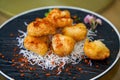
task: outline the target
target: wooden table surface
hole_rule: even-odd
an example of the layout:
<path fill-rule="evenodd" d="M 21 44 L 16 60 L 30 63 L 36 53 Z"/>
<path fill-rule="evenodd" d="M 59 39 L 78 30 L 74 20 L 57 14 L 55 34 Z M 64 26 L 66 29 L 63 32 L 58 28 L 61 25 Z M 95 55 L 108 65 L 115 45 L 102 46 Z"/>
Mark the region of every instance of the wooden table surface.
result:
<path fill-rule="evenodd" d="M 98 13 L 106 18 L 114 24 L 120 33 L 120 6 L 119 8 L 120 4 L 120 0 L 114 0 L 112 4 L 111 4 L 106 8 L 99 12 Z M 112 69 L 99 79 L 100 80 L 120 80 L 120 58 L 117 63 Z M 0 25 L 10 18 L 11 17 L 9 17 L 2 13 L 0 13 Z M 1 80 L 1 77 L 0 79 Z"/>

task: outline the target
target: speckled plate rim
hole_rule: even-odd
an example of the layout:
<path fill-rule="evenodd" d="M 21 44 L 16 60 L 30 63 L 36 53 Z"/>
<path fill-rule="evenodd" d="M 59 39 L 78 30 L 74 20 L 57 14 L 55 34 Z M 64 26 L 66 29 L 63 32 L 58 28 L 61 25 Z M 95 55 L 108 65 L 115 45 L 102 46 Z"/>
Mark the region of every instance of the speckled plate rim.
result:
<path fill-rule="evenodd" d="M 71 9 L 80 10 L 84 12 L 87 12 L 95 15 L 101 18 L 107 22 L 107 23 L 111 25 L 111 26 L 115 31 L 116 32 L 120 42 L 120 36 L 118 35 L 120 35 L 116 27 L 108 20 L 104 17 L 100 15 L 99 14 L 89 10 L 81 8 L 68 6 L 46 6 L 48 7 L 43 7 L 37 8 L 23 12 L 9 19 L 0 26 L 0 29 L 10 21 L 11 21 L 16 18 L 20 16 L 21 16 L 34 11 L 46 9 L 53 8 L 66 8 Z M 119 51 L 117 56 L 115 60 L 112 64 L 111 66 L 110 66 L 104 71 L 100 74 L 90 79 L 90 80 L 94 80 L 99 78 L 109 71 L 111 68 L 112 70 L 112 68 L 117 62 L 120 57 L 120 43 L 119 45 Z M 0 70 L 0 74 L 1 74 L 8 79 L 13 80 L 15 80 L 4 73 Z"/>

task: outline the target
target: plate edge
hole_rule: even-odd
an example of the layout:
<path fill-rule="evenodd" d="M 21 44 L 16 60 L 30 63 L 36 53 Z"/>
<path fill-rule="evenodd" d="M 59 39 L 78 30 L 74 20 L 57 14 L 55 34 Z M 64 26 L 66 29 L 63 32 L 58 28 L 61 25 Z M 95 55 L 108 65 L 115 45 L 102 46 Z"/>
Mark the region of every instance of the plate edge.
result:
<path fill-rule="evenodd" d="M 111 26 L 115 31 L 119 39 L 120 42 L 120 38 L 119 34 L 120 35 L 117 29 L 109 20 L 97 13 L 86 9 L 77 7 L 67 6 L 48 6 L 46 7 L 42 7 L 33 9 L 20 13 L 17 15 L 11 18 L 6 21 L 1 25 L 0 24 L 0 29 L 6 24 L 10 21 L 18 17 L 26 14 L 30 12 L 44 9 L 55 8 L 62 8 L 75 9 L 79 10 L 93 14 L 101 18 L 107 22 L 107 23 L 111 25 Z M 93 80 L 98 78 L 102 76 L 106 73 L 111 69 L 112 69 L 112 68 L 116 63 L 120 57 L 120 48 L 117 56 L 115 60 L 111 66 L 106 69 L 106 70 L 95 77 L 94 77 L 89 80 Z M 11 80 L 15 80 L 5 74 L 0 70 L 0 74 L 1 73 L 5 76 L 11 79 Z M 120 47 L 120 43 L 119 44 L 119 49 Z"/>

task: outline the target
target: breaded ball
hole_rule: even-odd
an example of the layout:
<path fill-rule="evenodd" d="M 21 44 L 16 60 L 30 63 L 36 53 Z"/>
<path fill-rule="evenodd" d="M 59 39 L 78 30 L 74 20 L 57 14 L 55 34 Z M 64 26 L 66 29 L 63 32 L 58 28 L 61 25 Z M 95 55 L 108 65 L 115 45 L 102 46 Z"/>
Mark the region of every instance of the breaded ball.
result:
<path fill-rule="evenodd" d="M 85 42 L 84 47 L 84 51 L 86 56 L 91 59 L 96 60 L 102 60 L 109 57 L 110 55 L 110 51 L 106 46 L 106 45 L 99 40 L 96 40 L 91 42 L 87 39 Z"/>
<path fill-rule="evenodd" d="M 86 27 L 83 23 L 78 23 L 80 24 L 77 24 L 73 26 L 68 27 L 64 27 L 64 29 L 62 31 L 64 35 L 72 37 L 74 40 L 79 41 L 80 41 L 86 38 L 87 32 L 88 31 Z"/>
<path fill-rule="evenodd" d="M 46 18 L 46 19 L 57 27 L 60 27 L 71 26 L 73 22 L 72 18 L 71 20 L 70 12 L 67 10 L 62 11 L 56 8 L 52 10 L 51 10 Z"/>
<path fill-rule="evenodd" d="M 70 38 L 72 37 L 61 35 L 63 34 L 57 34 L 53 36 L 52 40 L 52 44 L 53 50 L 55 53 L 56 54 L 59 56 L 64 57 L 62 56 L 66 56 L 70 54 L 74 48 L 75 43 L 74 39 Z"/>
<path fill-rule="evenodd" d="M 29 50 L 33 52 L 42 56 L 44 56 L 48 50 L 48 46 L 46 42 L 45 44 L 44 38 L 42 41 L 41 38 L 37 37 L 30 36 L 26 36 L 24 39 L 24 47 Z"/>
<path fill-rule="evenodd" d="M 36 19 L 35 21 L 30 23 L 27 28 L 28 35 L 33 36 L 42 36 L 50 34 L 55 34 L 56 30 L 54 26 L 49 22 L 45 19 Z"/>

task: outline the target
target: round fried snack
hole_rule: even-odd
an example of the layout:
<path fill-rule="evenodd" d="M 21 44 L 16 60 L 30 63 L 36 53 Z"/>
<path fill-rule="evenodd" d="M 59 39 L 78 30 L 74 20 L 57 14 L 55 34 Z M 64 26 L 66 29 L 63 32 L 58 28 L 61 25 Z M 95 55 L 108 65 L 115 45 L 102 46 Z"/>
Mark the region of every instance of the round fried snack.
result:
<path fill-rule="evenodd" d="M 84 51 L 86 56 L 91 59 L 96 60 L 102 60 L 109 57 L 110 55 L 110 51 L 106 46 L 106 45 L 99 40 L 96 40 L 91 42 L 87 39 L 85 42 L 84 47 Z"/>
<path fill-rule="evenodd" d="M 26 36 L 24 40 L 24 47 L 29 50 L 33 52 L 42 56 L 44 56 L 48 50 L 48 46 L 46 42 L 46 39 L 45 38 L 41 40 L 41 38 L 37 37 L 30 36 Z"/>
<path fill-rule="evenodd" d="M 74 40 L 79 41 L 80 41 L 86 38 L 87 32 L 88 31 L 86 27 L 83 23 L 80 23 L 73 26 L 68 27 L 70 26 L 66 27 L 64 27 L 64 29 L 62 31 L 64 35 L 72 37 Z"/>
<path fill-rule="evenodd" d="M 70 12 L 66 10 L 62 11 L 56 8 L 52 10 L 51 10 L 47 17 L 46 18 L 50 23 L 54 24 L 55 27 L 60 27 L 71 26 L 73 22 L 72 18 L 71 20 Z"/>
<path fill-rule="evenodd" d="M 54 35 L 54 37 L 52 39 L 52 44 L 53 50 L 55 53 L 56 54 L 59 56 L 64 57 L 62 56 L 66 56 L 70 54 L 74 48 L 75 42 L 71 37 L 62 35 L 63 34 L 58 34 Z"/>
<path fill-rule="evenodd" d="M 27 29 L 28 35 L 33 36 L 42 36 L 50 34 L 55 34 L 56 30 L 54 26 L 49 22 L 45 19 L 39 19 L 37 18 L 36 20 L 30 23 L 27 27 Z"/>

